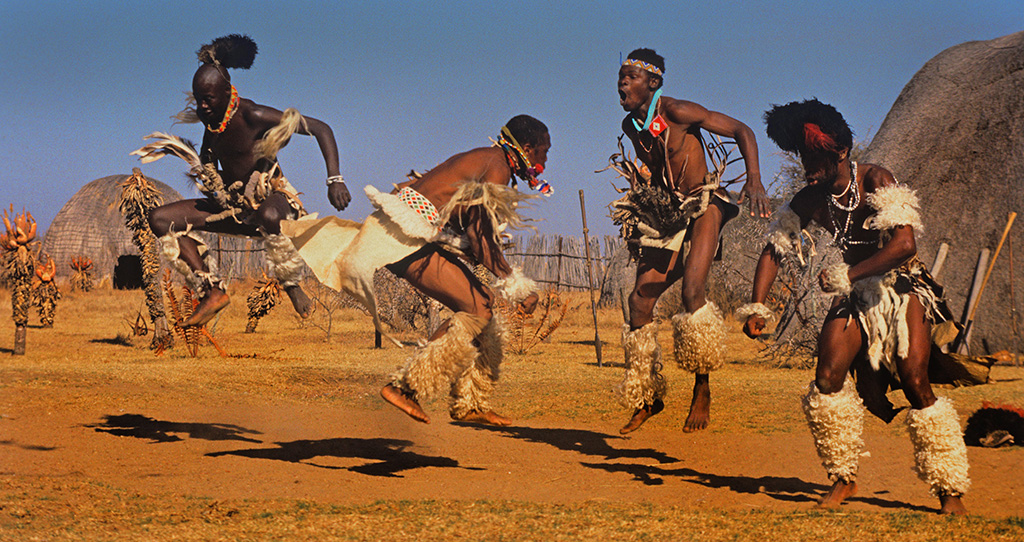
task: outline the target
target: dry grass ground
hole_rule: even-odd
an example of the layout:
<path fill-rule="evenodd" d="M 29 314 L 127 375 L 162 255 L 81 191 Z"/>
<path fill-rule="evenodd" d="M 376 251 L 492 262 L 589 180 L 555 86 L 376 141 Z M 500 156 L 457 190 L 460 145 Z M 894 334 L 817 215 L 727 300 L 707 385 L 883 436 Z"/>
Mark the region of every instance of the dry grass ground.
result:
<path fill-rule="evenodd" d="M 729 337 L 729 365 L 713 375 L 713 420 L 708 431 L 687 435 L 680 432 L 689 399 L 690 376 L 665 363 L 672 390 L 666 410 L 627 439 L 616 432 L 627 416 L 610 391 L 621 377 L 620 315 L 617 309 L 598 313 L 606 367 L 595 365 L 591 314 L 585 296 L 571 299 L 575 307 L 551 338 L 523 355 L 508 357 L 494 401 L 496 410 L 515 419 L 514 427 L 499 429 L 449 423 L 443 404 L 426 404 L 432 424 L 417 424 L 382 402 L 376 392 L 409 352 L 393 347 L 374 350 L 372 328 L 366 315 L 347 308 L 334 312 L 330 341 L 318 326 L 296 320 L 285 302 L 261 322 L 257 334 L 245 334 L 244 287 L 213 328 L 228 358 L 206 345 L 194 359 L 180 345 L 158 357 L 146 348 L 147 336 L 127 346 L 119 339 L 142 306 L 142 293 L 108 290 L 65 295 L 53 329 L 29 328 L 27 356 L 10 356 L 13 327 L 0 341 L 0 539 L 5 540 L 447 540 L 456 537 L 476 540 L 1024 540 L 1024 504 L 1019 494 L 1024 448 L 969 449 L 974 487 L 965 500 L 972 515 L 961 519 L 934 516 L 936 502 L 911 472 L 912 452 L 900 415 L 891 425 L 869 418 L 865 436 L 871 455 L 862 462 L 860 493 L 838 512 L 820 512 L 811 507 L 828 483 L 816 458 L 797 402 L 813 374 L 808 370 L 770 368 L 758 361 L 758 343 L 743 338 L 734 322 Z M 939 391 L 953 398 L 963 420 L 985 400 L 1024 405 L 1024 369 L 996 366 L 992 385 Z M 667 324 L 660 335 L 667 355 L 672 343 Z M 9 306 L 9 294 L 1 292 L 0 307 Z"/>

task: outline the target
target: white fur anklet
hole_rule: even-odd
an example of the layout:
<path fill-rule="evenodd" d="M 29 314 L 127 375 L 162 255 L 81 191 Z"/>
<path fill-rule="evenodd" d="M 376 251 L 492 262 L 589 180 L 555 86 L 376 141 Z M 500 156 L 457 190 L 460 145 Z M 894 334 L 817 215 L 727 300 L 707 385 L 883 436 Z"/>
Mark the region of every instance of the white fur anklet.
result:
<path fill-rule="evenodd" d="M 948 398 L 940 398 L 932 406 L 922 409 L 910 409 L 906 421 L 915 452 L 915 469 L 920 479 L 929 484 L 932 496 L 960 496 L 966 493 L 970 486 L 966 445 L 964 441 L 957 412 Z"/>
<path fill-rule="evenodd" d="M 823 288 L 824 293 L 832 293 L 838 295 L 848 295 L 852 290 L 852 285 L 849 278 L 849 266 L 844 263 L 838 263 L 825 268 L 825 278 Z"/>
<path fill-rule="evenodd" d="M 717 306 L 712 301 L 708 301 L 693 313 L 682 313 L 672 316 L 674 344 L 674 351 L 677 363 L 682 369 L 699 374 L 706 374 L 720 367 L 724 362 L 723 345 L 726 334 L 723 317 Z"/>
<path fill-rule="evenodd" d="M 436 398 L 449 391 L 454 381 L 474 363 L 479 353 L 473 342 L 484 324 L 482 319 L 464 312 L 458 312 L 452 316 L 448 329 L 444 334 L 416 351 L 402 368 L 392 375 L 392 384 L 406 392 L 412 392 L 416 400 L 428 400 Z"/>
<path fill-rule="evenodd" d="M 479 345 L 479 354 L 476 359 L 457 379 L 451 388 L 451 403 L 449 409 L 450 416 L 454 419 L 461 419 L 471 412 L 485 412 L 491 409 L 488 400 L 500 375 L 500 365 L 503 359 L 504 347 L 507 339 L 504 326 L 499 314 L 495 313 L 490 321 L 477 338 Z"/>
<path fill-rule="evenodd" d="M 655 399 L 663 398 L 667 392 L 667 384 L 662 374 L 661 349 L 657 339 L 658 329 L 658 322 L 652 322 L 631 332 L 628 327 L 624 325 L 622 338 L 625 358 L 625 373 L 622 381 L 616 389 L 621 404 L 632 411 L 654 403 Z"/>
<path fill-rule="evenodd" d="M 775 320 L 775 315 L 768 307 L 761 303 L 747 303 L 736 309 L 735 316 L 739 322 L 744 322 L 751 316 L 755 315 L 760 317 L 767 321 Z"/>
<path fill-rule="evenodd" d="M 209 250 L 203 239 L 189 229 L 183 232 L 170 232 L 158 239 L 161 244 L 161 251 L 164 258 L 170 263 L 173 268 L 183 276 L 186 285 L 194 291 L 201 297 L 207 293 L 211 288 L 224 289 L 223 280 L 217 276 L 215 259 L 209 257 Z M 180 256 L 179 237 L 187 237 L 196 243 L 198 253 L 209 271 L 193 271 Z"/>
<path fill-rule="evenodd" d="M 802 400 L 802 406 L 810 428 L 817 452 L 829 477 L 833 482 L 840 481 L 847 483 L 854 481 L 858 472 L 859 460 L 864 444 L 862 438 L 864 413 L 863 402 L 855 390 L 855 385 L 852 380 L 847 379 L 841 391 L 829 395 L 821 394 L 815 383 L 811 382 L 808 393 Z"/>
<path fill-rule="evenodd" d="M 282 287 L 289 287 L 298 285 L 302 277 L 305 264 L 295 247 L 290 238 L 282 234 L 271 234 L 264 237 L 264 246 L 267 266 L 271 275 L 278 280 Z"/>
<path fill-rule="evenodd" d="M 493 288 L 496 293 L 507 300 L 512 303 L 519 303 L 531 294 L 536 291 L 537 287 L 536 282 L 525 276 L 520 268 L 514 267 L 511 274 L 504 278 L 496 281 Z"/>

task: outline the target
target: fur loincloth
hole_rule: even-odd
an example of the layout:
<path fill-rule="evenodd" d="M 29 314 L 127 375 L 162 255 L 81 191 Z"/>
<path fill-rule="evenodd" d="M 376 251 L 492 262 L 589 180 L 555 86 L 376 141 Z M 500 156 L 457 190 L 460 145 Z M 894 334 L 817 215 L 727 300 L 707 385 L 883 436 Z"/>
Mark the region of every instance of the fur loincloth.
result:
<path fill-rule="evenodd" d="M 867 339 L 867 356 L 872 368 L 876 371 L 885 368 L 898 380 L 895 358 L 905 359 L 909 349 L 909 335 L 906 314 L 911 295 L 915 295 L 924 308 L 926 316 L 936 326 L 952 320 L 952 314 L 942 298 L 942 287 L 936 283 L 922 263 L 915 258 L 906 264 L 883 275 L 869 277 L 855 282 L 847 299 L 847 306 L 851 317 L 857 318 Z"/>
<path fill-rule="evenodd" d="M 141 163 L 149 163 L 168 155 L 174 155 L 185 161 L 190 167 L 188 175 L 196 184 L 197 189 L 220 209 L 218 213 L 206 218 L 206 222 L 214 222 L 231 218 L 237 221 L 257 208 L 273 192 L 280 192 L 286 197 L 296 218 L 306 215 L 304 208 L 298 197 L 299 193 L 282 174 L 277 163 L 267 172 L 253 172 L 248 179 L 235 181 L 228 185 L 223 180 L 214 163 L 203 163 L 191 143 L 179 137 L 159 132 L 150 133 L 146 138 L 156 140 L 129 154 L 138 155 Z M 278 150 L 264 145 L 263 153 Z"/>
<path fill-rule="evenodd" d="M 438 226 L 457 219 L 463 209 L 479 204 L 485 211 L 482 215 L 492 222 L 492 231 L 502 232 L 508 225 L 522 227 L 525 220 L 515 211 L 520 201 L 537 196 L 524 195 L 509 187 L 488 183 L 466 182 L 461 184 L 449 202 L 439 212 L 438 222 L 432 223 L 416 209 L 418 199 L 407 193 L 405 200 L 413 202 L 413 208 L 398 195 L 383 193 L 371 186 L 365 186 L 365 192 L 375 209 L 362 224 L 334 217 L 319 219 L 312 215 L 295 220 L 281 221 L 282 233 L 290 237 L 300 254 L 320 281 L 330 288 L 348 293 L 367 308 L 373 316 L 375 326 L 385 337 L 377 312 L 372 278 L 377 269 L 399 261 L 432 242 L 446 248 L 451 243 L 459 241 L 446 231 L 443 235 Z"/>

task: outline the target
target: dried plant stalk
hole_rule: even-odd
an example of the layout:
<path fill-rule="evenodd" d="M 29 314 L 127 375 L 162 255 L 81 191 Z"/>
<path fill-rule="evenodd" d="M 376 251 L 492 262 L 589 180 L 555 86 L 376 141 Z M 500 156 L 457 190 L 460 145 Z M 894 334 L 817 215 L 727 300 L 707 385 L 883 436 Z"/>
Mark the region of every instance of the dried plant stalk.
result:
<path fill-rule="evenodd" d="M 260 319 L 266 315 L 277 304 L 280 299 L 282 289 L 278 281 L 270 278 L 264 273 L 261 280 L 257 282 L 252 291 L 247 297 L 248 315 L 248 319 L 245 331 L 247 333 L 254 333 Z"/>

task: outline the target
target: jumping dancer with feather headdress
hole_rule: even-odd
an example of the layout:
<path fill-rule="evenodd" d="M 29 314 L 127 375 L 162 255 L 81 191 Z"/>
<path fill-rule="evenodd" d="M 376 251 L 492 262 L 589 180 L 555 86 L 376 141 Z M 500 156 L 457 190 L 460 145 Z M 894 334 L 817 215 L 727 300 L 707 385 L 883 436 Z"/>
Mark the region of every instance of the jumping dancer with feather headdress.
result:
<path fill-rule="evenodd" d="M 257 45 L 250 37 L 232 34 L 205 45 L 196 53 L 201 63 L 192 80 L 192 103 L 176 117 L 183 122 L 201 122 L 205 127 L 200 153 L 196 153 L 190 142 L 159 132 L 146 137 L 156 140 L 135 152 L 144 164 L 171 153 L 187 161 L 191 167 L 190 174 L 206 198 L 177 201 L 154 209 L 149 216 L 150 227 L 162 243 L 164 254 L 202 296 L 198 308 L 182 326 L 203 325 L 230 302 L 222 280 L 218 277 L 207 247 L 194 231 L 205 231 L 263 238 L 269 269 L 284 288 L 297 312 L 305 317 L 313 307 L 311 301 L 298 284 L 303 263 L 290 240 L 280 232 L 280 220 L 299 217 L 306 214 L 297 192 L 283 175 L 276 156 L 294 133 L 314 136 L 327 166 L 327 199 L 338 210 L 344 209 L 352 199 L 339 171 L 338 150 L 332 130 L 327 124 L 290 108 L 282 111 L 240 97 L 230 78 L 229 69 L 249 69 L 257 53 Z"/>

